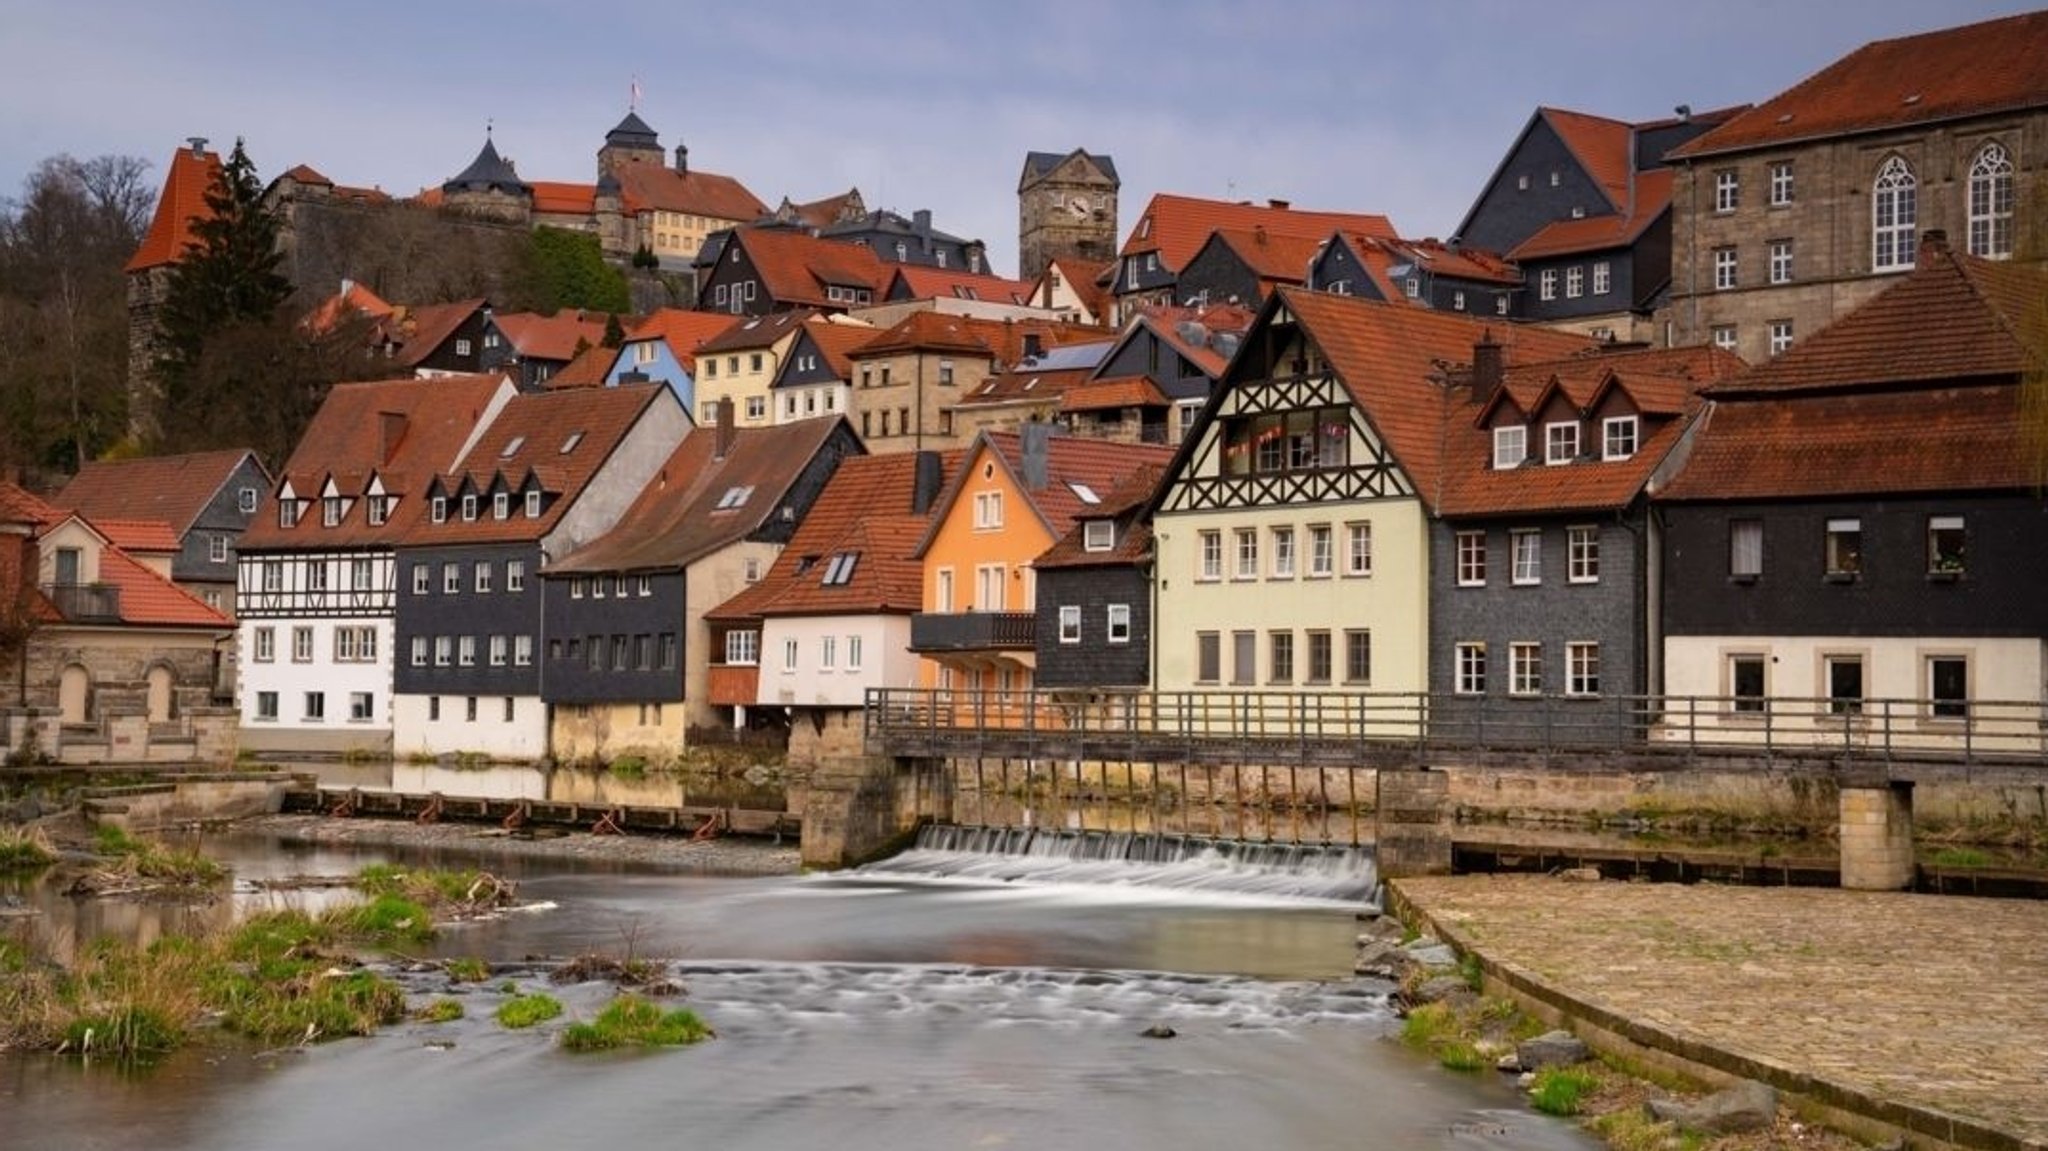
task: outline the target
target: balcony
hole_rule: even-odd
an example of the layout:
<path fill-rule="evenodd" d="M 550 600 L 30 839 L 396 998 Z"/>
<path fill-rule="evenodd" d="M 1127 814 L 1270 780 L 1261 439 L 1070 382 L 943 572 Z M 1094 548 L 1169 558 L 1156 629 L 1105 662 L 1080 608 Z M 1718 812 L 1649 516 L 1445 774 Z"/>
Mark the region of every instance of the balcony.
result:
<path fill-rule="evenodd" d="M 912 616 L 910 649 L 914 652 L 929 654 L 956 652 L 1009 650 L 1032 650 L 1035 645 L 1035 614 L 1027 612 L 961 612 L 957 613 L 919 613 Z"/>
<path fill-rule="evenodd" d="M 119 622 L 121 618 L 119 586 L 108 584 L 55 583 L 42 586 L 42 590 L 55 606 L 66 622 L 84 623 Z"/>
<path fill-rule="evenodd" d="M 752 706 L 758 701 L 759 665 L 710 665 L 706 697 L 713 706 Z"/>

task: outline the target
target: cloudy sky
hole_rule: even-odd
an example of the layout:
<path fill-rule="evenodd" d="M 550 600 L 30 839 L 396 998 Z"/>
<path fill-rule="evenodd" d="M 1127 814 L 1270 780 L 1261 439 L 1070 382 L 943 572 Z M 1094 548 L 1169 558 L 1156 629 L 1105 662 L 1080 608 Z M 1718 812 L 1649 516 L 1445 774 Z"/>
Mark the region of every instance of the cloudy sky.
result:
<path fill-rule="evenodd" d="M 637 76 L 640 112 L 668 146 L 687 142 L 693 167 L 734 175 L 765 201 L 816 199 L 857 185 L 870 207 L 932 208 L 937 227 L 986 240 L 996 269 L 1015 268 L 1015 187 L 1025 151 L 1084 148 L 1113 155 L 1123 179 L 1121 225 L 1126 232 L 1156 190 L 1230 199 L 1287 198 L 1300 207 L 1385 212 L 1407 236 L 1443 236 L 1454 226 L 1535 106 L 1547 104 L 1627 119 L 1660 118 L 1681 102 L 1701 110 L 1768 97 L 1864 42 L 2032 8 L 2005 0 L 1717 0 L 1713 3 L 1315 0 L 1300 2 L 1092 0 L 818 3 L 677 0 L 279 3 L 0 0 L 0 194 L 11 194 L 45 155 L 137 154 L 160 170 L 182 138 L 245 139 L 264 179 L 304 162 L 339 182 L 410 194 L 465 167 L 492 122 L 498 145 L 528 179 L 591 180 L 602 135 L 621 118 Z"/>

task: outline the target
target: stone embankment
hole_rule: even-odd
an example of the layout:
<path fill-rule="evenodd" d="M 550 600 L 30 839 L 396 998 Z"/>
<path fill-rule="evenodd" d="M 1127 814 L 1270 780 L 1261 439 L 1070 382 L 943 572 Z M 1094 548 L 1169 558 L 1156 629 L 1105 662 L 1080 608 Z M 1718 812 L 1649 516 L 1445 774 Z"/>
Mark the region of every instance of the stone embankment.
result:
<path fill-rule="evenodd" d="M 485 825 L 451 823 L 421 823 L 375 819 L 339 819 L 313 815 L 280 815 L 241 820 L 234 825 L 236 834 L 269 835 L 296 842 L 464 851 L 488 857 L 581 858 L 718 875 L 755 876 L 790 875 L 800 871 L 799 849 L 794 845 L 778 846 L 760 840 L 733 838 L 693 840 L 686 836 L 649 834 L 597 835 L 582 833 L 520 835 Z"/>

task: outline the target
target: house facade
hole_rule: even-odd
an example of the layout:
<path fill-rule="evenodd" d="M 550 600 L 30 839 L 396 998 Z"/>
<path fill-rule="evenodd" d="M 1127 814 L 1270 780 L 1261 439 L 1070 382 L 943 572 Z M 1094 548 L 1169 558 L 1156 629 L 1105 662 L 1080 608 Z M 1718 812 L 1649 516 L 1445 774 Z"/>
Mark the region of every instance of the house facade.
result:
<path fill-rule="evenodd" d="M 1305 286 L 1313 290 L 1394 302 L 1407 301 L 1438 309 L 1482 316 L 1510 316 L 1524 279 L 1519 271 L 1496 254 L 1462 246 L 1450 246 L 1430 241 L 1390 240 L 1341 231 L 1326 240 L 1310 266 Z"/>
<path fill-rule="evenodd" d="M 804 231 L 770 228 L 735 228 L 708 238 L 695 266 L 698 310 L 756 317 L 801 308 L 840 313 L 877 302 L 888 281 L 888 269 L 869 247 L 863 244 L 818 238 Z"/>
<path fill-rule="evenodd" d="M 233 618 L 235 592 L 236 545 L 272 481 L 254 453 L 242 448 L 207 453 L 90 462 L 52 499 L 56 505 L 77 511 L 89 519 L 147 520 L 167 524 L 177 537 L 178 551 L 170 566 L 170 578 L 210 607 Z"/>
<path fill-rule="evenodd" d="M 1127 322 L 1141 306 L 1184 305 L 1196 302 L 1178 286 L 1179 275 L 1218 229 L 1318 241 L 1339 230 L 1392 238 L 1396 232 L 1384 215 L 1300 210 L 1283 200 L 1270 200 L 1264 205 L 1210 200 L 1162 193 L 1154 196 L 1121 247 L 1111 290 L 1116 300 L 1117 323 Z M 1227 302 L 1211 298 L 1208 303 Z"/>
<path fill-rule="evenodd" d="M 696 356 L 697 378 L 694 391 L 697 405 L 692 414 L 699 424 L 707 426 L 718 420 L 729 404 L 730 418 L 740 427 L 765 427 L 775 422 L 770 393 L 806 321 L 817 313 L 806 311 L 786 311 L 740 318 L 720 334 L 699 345 Z"/>
<path fill-rule="evenodd" d="M 1152 619 L 1151 532 L 1141 513 L 1153 495 L 1164 470 L 1163 463 L 1150 463 L 1130 473 L 1118 486 L 1078 513 L 1074 524 L 1056 544 L 1034 560 L 1037 600 L 1034 634 L 1036 644 L 1035 685 L 1043 691 L 1099 693 L 1142 688 L 1150 683 Z"/>

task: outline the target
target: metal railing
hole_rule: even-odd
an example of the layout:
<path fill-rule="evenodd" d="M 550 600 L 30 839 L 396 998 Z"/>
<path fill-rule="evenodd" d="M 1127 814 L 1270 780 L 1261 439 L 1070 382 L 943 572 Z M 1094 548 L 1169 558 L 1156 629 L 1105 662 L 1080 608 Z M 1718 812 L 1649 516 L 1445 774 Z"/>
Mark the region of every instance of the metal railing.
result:
<path fill-rule="evenodd" d="M 42 589 L 66 621 L 76 622 L 120 621 L 121 617 L 120 602 L 120 589 L 117 585 L 101 583 L 54 583 L 45 585 Z"/>
<path fill-rule="evenodd" d="M 891 753 L 1113 756 L 1158 760 L 1267 756 L 1287 760 L 1368 763 L 1395 755 L 1474 750 L 1541 760 L 1609 753 L 1687 760 L 1701 756 L 1881 765 L 1897 761 L 2048 766 L 2048 708 L 2038 701 L 1782 698 L 1699 696 L 1478 697 L 1444 693 L 1303 692 L 1091 692 L 1048 690 L 870 689 L 864 727 L 870 749 Z"/>
<path fill-rule="evenodd" d="M 1035 614 L 1028 612 L 970 612 L 918 613 L 911 617 L 911 650 L 921 652 L 1030 649 L 1034 646 Z"/>

